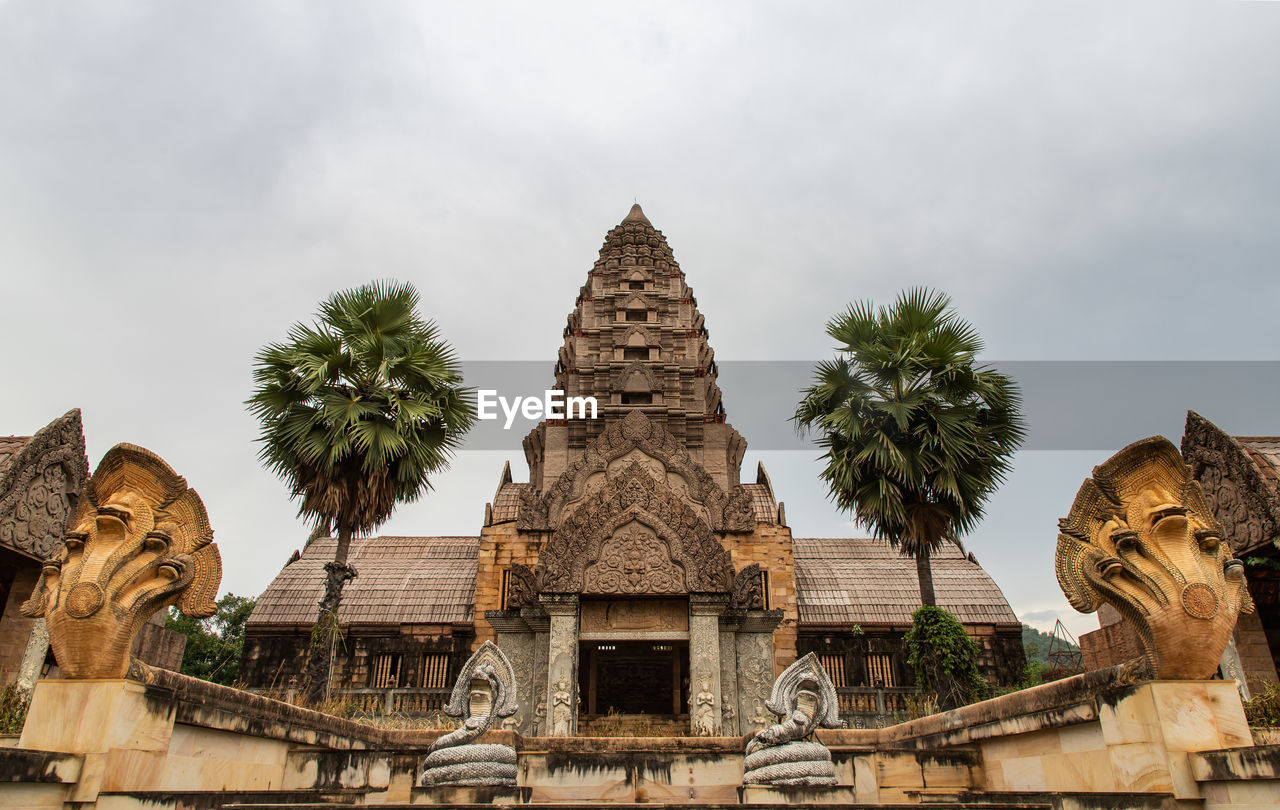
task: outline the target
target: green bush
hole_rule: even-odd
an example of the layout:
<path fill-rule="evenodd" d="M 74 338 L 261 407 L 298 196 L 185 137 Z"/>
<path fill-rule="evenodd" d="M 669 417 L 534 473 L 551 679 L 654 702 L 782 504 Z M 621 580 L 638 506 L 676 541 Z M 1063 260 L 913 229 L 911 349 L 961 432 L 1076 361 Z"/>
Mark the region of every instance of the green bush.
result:
<path fill-rule="evenodd" d="M 904 637 L 908 663 L 913 667 L 918 688 L 937 694 L 939 707 L 943 710 L 952 709 L 988 697 L 989 689 L 978 672 L 977 663 L 979 649 L 956 617 L 943 609 L 931 606 L 922 606 L 913 613 L 913 624 Z"/>

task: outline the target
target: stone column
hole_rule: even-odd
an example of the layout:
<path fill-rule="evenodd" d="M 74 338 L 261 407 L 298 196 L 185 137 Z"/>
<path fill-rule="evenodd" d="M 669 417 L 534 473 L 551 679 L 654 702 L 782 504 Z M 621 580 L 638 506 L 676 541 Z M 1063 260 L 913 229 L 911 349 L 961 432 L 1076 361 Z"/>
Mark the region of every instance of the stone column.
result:
<path fill-rule="evenodd" d="M 737 715 L 738 711 L 736 635 L 736 625 L 726 625 L 722 623 L 719 634 L 720 656 L 721 694 L 720 711 L 722 723 L 722 734 L 726 736 L 735 736 L 740 735 Z"/>
<path fill-rule="evenodd" d="M 579 600 L 577 594 L 541 594 L 540 600 L 550 619 L 547 665 L 547 735 L 552 736 L 572 736 L 576 731 L 578 696 Z"/>
<path fill-rule="evenodd" d="M 536 634 L 523 619 L 512 611 L 486 611 L 485 618 L 495 631 L 497 645 L 510 661 L 516 678 L 516 696 L 520 711 L 502 721 L 501 727 L 513 729 L 526 736 L 530 736 L 537 704 L 534 701 L 534 646 Z"/>
<path fill-rule="evenodd" d="M 740 735 L 763 729 L 776 720 L 764 705 L 770 694 L 775 677 L 774 650 L 772 633 L 782 618 L 782 611 L 748 611 L 741 617 L 735 642 L 737 658 L 738 726 Z"/>
<path fill-rule="evenodd" d="M 21 663 L 17 680 L 18 687 L 25 692 L 30 693 L 39 679 L 47 656 L 50 644 L 46 623 L 43 618 L 36 618 L 31 623 L 31 630 L 26 649 Z"/>
<path fill-rule="evenodd" d="M 724 733 L 721 715 L 721 699 L 719 617 L 727 607 L 728 595 L 714 594 L 691 594 L 689 642 L 690 652 L 690 719 L 691 731 L 694 735 L 718 736 Z"/>

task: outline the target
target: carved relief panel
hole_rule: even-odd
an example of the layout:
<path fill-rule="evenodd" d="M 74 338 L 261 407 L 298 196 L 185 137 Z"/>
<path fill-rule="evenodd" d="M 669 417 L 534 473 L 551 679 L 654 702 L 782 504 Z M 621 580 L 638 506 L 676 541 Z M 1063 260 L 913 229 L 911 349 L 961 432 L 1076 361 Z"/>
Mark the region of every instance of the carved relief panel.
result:
<path fill-rule="evenodd" d="M 581 606 L 581 634 L 656 633 L 688 632 L 689 627 L 688 604 L 682 599 L 660 599 L 656 600 L 630 600 L 584 601 Z"/>
<path fill-rule="evenodd" d="M 597 562 L 584 571 L 583 594 L 674 594 L 688 592 L 683 568 L 673 561 L 668 546 L 650 530 L 635 521 L 618 531 L 603 545 Z"/>

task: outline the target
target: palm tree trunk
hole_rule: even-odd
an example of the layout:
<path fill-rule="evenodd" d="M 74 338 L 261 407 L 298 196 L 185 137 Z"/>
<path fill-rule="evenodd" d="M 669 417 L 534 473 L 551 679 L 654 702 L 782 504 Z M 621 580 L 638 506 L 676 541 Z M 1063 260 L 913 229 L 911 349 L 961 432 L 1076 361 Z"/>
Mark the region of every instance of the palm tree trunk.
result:
<path fill-rule="evenodd" d="M 311 635 L 309 654 L 306 670 L 306 695 L 308 704 L 314 708 L 326 701 L 331 671 L 331 652 L 339 634 L 338 615 L 343 587 L 357 575 L 355 569 L 347 564 L 352 532 L 345 524 L 341 524 L 334 560 L 325 564 L 326 577 L 325 592 L 319 604 L 320 609 L 317 623 Z"/>
<path fill-rule="evenodd" d="M 927 548 L 915 557 L 922 605 L 929 606 L 936 606 L 936 599 L 931 568 L 929 552 Z"/>

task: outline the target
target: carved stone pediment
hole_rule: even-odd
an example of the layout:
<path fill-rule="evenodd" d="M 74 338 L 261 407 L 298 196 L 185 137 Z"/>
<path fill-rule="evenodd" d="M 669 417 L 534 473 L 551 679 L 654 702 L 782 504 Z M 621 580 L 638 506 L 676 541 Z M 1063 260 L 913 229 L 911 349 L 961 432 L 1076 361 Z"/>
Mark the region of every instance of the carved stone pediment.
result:
<path fill-rule="evenodd" d="M 643 593 L 666 594 L 697 592 L 729 592 L 734 574 L 729 554 L 721 545 L 704 519 L 643 465 L 636 462 L 606 476 L 605 483 L 572 509 L 564 518 L 539 556 L 538 575 L 540 591 L 560 593 L 633 594 Z"/>
<path fill-rule="evenodd" d="M 89 473 L 79 410 L 72 410 L 37 433 L 9 459 L 0 474 L 0 544 L 40 559 L 47 559 L 57 550 Z"/>
<path fill-rule="evenodd" d="M 661 392 L 662 388 L 661 384 L 657 377 L 647 363 L 637 361 L 633 361 L 618 371 L 615 375 L 610 389 L 615 392 L 622 392 L 631 390 L 628 385 L 634 375 L 639 375 L 644 381 L 644 390 Z"/>
<path fill-rule="evenodd" d="M 1280 537 L 1280 495 L 1272 484 L 1264 479 L 1257 465 L 1241 443 L 1195 412 L 1188 412 L 1182 443 L 1182 453 L 1194 476 L 1201 484 L 1212 511 L 1233 551 L 1239 554 Z"/>
<path fill-rule="evenodd" d="M 565 471 L 543 496 L 529 489 L 522 493 L 517 528 L 528 531 L 552 531 L 559 527 L 567 510 L 576 510 L 578 503 L 590 498 L 590 485 L 599 483 L 598 476 L 603 473 L 612 474 L 610 467 L 616 461 L 636 451 L 650 458 L 665 471 L 665 475 L 683 489 L 681 496 L 705 511 L 709 528 L 714 531 L 747 533 L 754 530 L 755 524 L 748 493 L 737 488 L 731 496 L 718 486 L 710 475 L 666 429 L 639 411 L 632 411 L 622 419 L 614 421 L 587 448 L 584 454 Z"/>

